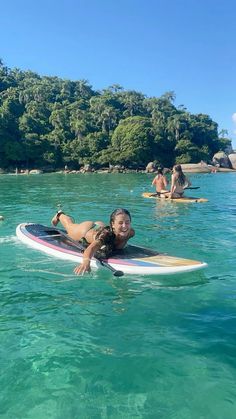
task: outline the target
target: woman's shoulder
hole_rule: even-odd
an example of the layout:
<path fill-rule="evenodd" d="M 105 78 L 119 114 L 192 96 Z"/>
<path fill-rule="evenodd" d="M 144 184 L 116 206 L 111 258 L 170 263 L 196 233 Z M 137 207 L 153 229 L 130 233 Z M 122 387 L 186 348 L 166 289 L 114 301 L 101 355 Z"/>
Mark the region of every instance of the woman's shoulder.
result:
<path fill-rule="evenodd" d="M 131 227 L 129 238 L 131 238 L 135 236 L 135 230 L 132 228 Z"/>

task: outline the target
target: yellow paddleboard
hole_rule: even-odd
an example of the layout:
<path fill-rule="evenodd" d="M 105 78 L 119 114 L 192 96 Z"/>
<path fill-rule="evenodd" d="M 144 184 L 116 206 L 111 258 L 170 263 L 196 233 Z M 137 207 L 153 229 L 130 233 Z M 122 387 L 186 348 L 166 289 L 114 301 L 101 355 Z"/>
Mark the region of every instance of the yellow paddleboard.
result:
<path fill-rule="evenodd" d="M 205 198 L 188 197 L 174 198 L 170 199 L 163 197 L 165 196 L 161 197 L 159 196 L 154 193 L 149 192 L 145 192 L 141 195 L 145 198 L 153 198 L 167 202 L 187 203 L 194 203 L 192 202 L 200 203 L 207 202 L 209 201 Z"/>

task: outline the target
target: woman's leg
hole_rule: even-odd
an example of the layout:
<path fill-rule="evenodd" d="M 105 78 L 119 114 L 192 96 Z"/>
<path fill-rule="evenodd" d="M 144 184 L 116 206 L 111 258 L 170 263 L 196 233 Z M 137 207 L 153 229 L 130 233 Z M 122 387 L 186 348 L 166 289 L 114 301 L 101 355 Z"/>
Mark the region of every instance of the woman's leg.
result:
<path fill-rule="evenodd" d="M 58 223 L 60 221 L 62 225 L 65 229 L 70 237 L 74 240 L 79 240 L 83 237 L 85 237 L 86 233 L 92 228 L 94 223 L 91 221 L 85 221 L 81 223 L 77 224 L 73 221 L 71 217 L 67 215 L 62 212 L 58 212 L 54 217 L 53 216 L 52 223 L 55 227 Z"/>

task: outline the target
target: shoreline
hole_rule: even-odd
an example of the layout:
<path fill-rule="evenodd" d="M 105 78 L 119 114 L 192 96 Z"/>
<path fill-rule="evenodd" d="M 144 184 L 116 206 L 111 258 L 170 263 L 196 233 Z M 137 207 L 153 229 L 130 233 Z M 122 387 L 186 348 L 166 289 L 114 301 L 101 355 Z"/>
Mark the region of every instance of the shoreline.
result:
<path fill-rule="evenodd" d="M 0 175 L 14 175 L 18 176 L 46 174 L 54 174 L 52 173 L 68 175 L 66 174 L 81 174 L 94 173 L 107 174 L 120 173 L 124 174 L 131 173 L 143 173 L 156 175 L 157 171 L 155 167 L 148 167 L 148 166 L 144 169 L 131 169 L 121 166 L 117 166 L 95 169 L 91 166 L 87 167 L 86 166 L 82 167 L 78 170 L 70 170 L 69 168 L 61 169 L 44 168 L 42 169 L 19 169 L 17 168 L 13 171 L 9 170 L 0 169 Z M 236 172 L 236 169 L 232 168 L 228 168 L 211 165 L 209 165 L 204 162 L 192 164 L 191 163 L 185 164 L 181 164 L 183 172 L 188 173 L 213 173 L 224 172 L 222 173 Z M 171 172 L 171 169 L 167 168 L 162 168 L 166 173 Z"/>
<path fill-rule="evenodd" d="M 42 171 L 31 173 L 27 171 L 20 173 L 8 172 L 4 172 L 0 173 L 0 175 L 23 176 L 27 176 L 31 175 L 31 176 L 47 174 L 61 174 L 65 175 L 76 174 L 117 174 L 117 173 L 122 174 L 136 173 L 151 174 L 155 175 L 158 171 L 135 170 L 130 169 L 118 170 L 103 169 L 105 170 L 98 169 L 100 170 L 83 171 L 79 170 L 67 170 L 69 171 L 60 170 Z M 209 170 L 197 168 L 198 169 L 192 168 L 193 169 L 183 169 L 183 173 L 207 173 L 211 174 L 220 173 L 232 173 L 236 172 L 236 169 L 221 168 L 217 168 L 213 171 L 209 169 Z"/>

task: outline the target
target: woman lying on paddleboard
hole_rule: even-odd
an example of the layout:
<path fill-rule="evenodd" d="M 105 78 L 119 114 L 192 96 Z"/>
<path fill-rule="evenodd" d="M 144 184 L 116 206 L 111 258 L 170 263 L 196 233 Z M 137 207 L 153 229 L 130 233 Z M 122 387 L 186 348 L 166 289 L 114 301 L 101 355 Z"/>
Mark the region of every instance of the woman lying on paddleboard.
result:
<path fill-rule="evenodd" d="M 170 193 L 165 193 L 165 197 L 170 199 L 175 198 L 179 198 L 183 197 L 184 191 L 185 188 L 191 185 L 190 181 L 187 178 L 184 174 L 182 170 L 181 165 L 174 165 L 173 170 L 171 178 L 171 186 Z"/>
<path fill-rule="evenodd" d="M 101 252 L 104 258 L 110 256 L 113 250 L 124 248 L 130 238 L 134 237 L 135 233 L 134 229 L 131 226 L 131 216 L 128 210 L 121 208 L 119 208 L 112 212 L 110 219 L 110 225 L 106 226 L 102 221 L 87 221 L 77 224 L 73 221 L 71 217 L 65 214 L 61 210 L 52 218 L 52 223 L 55 227 L 60 221 L 70 237 L 74 240 L 78 241 L 82 241 L 85 246 L 87 246 L 83 254 L 83 262 L 73 270 L 78 275 L 90 272 L 90 260 L 96 252 Z"/>

